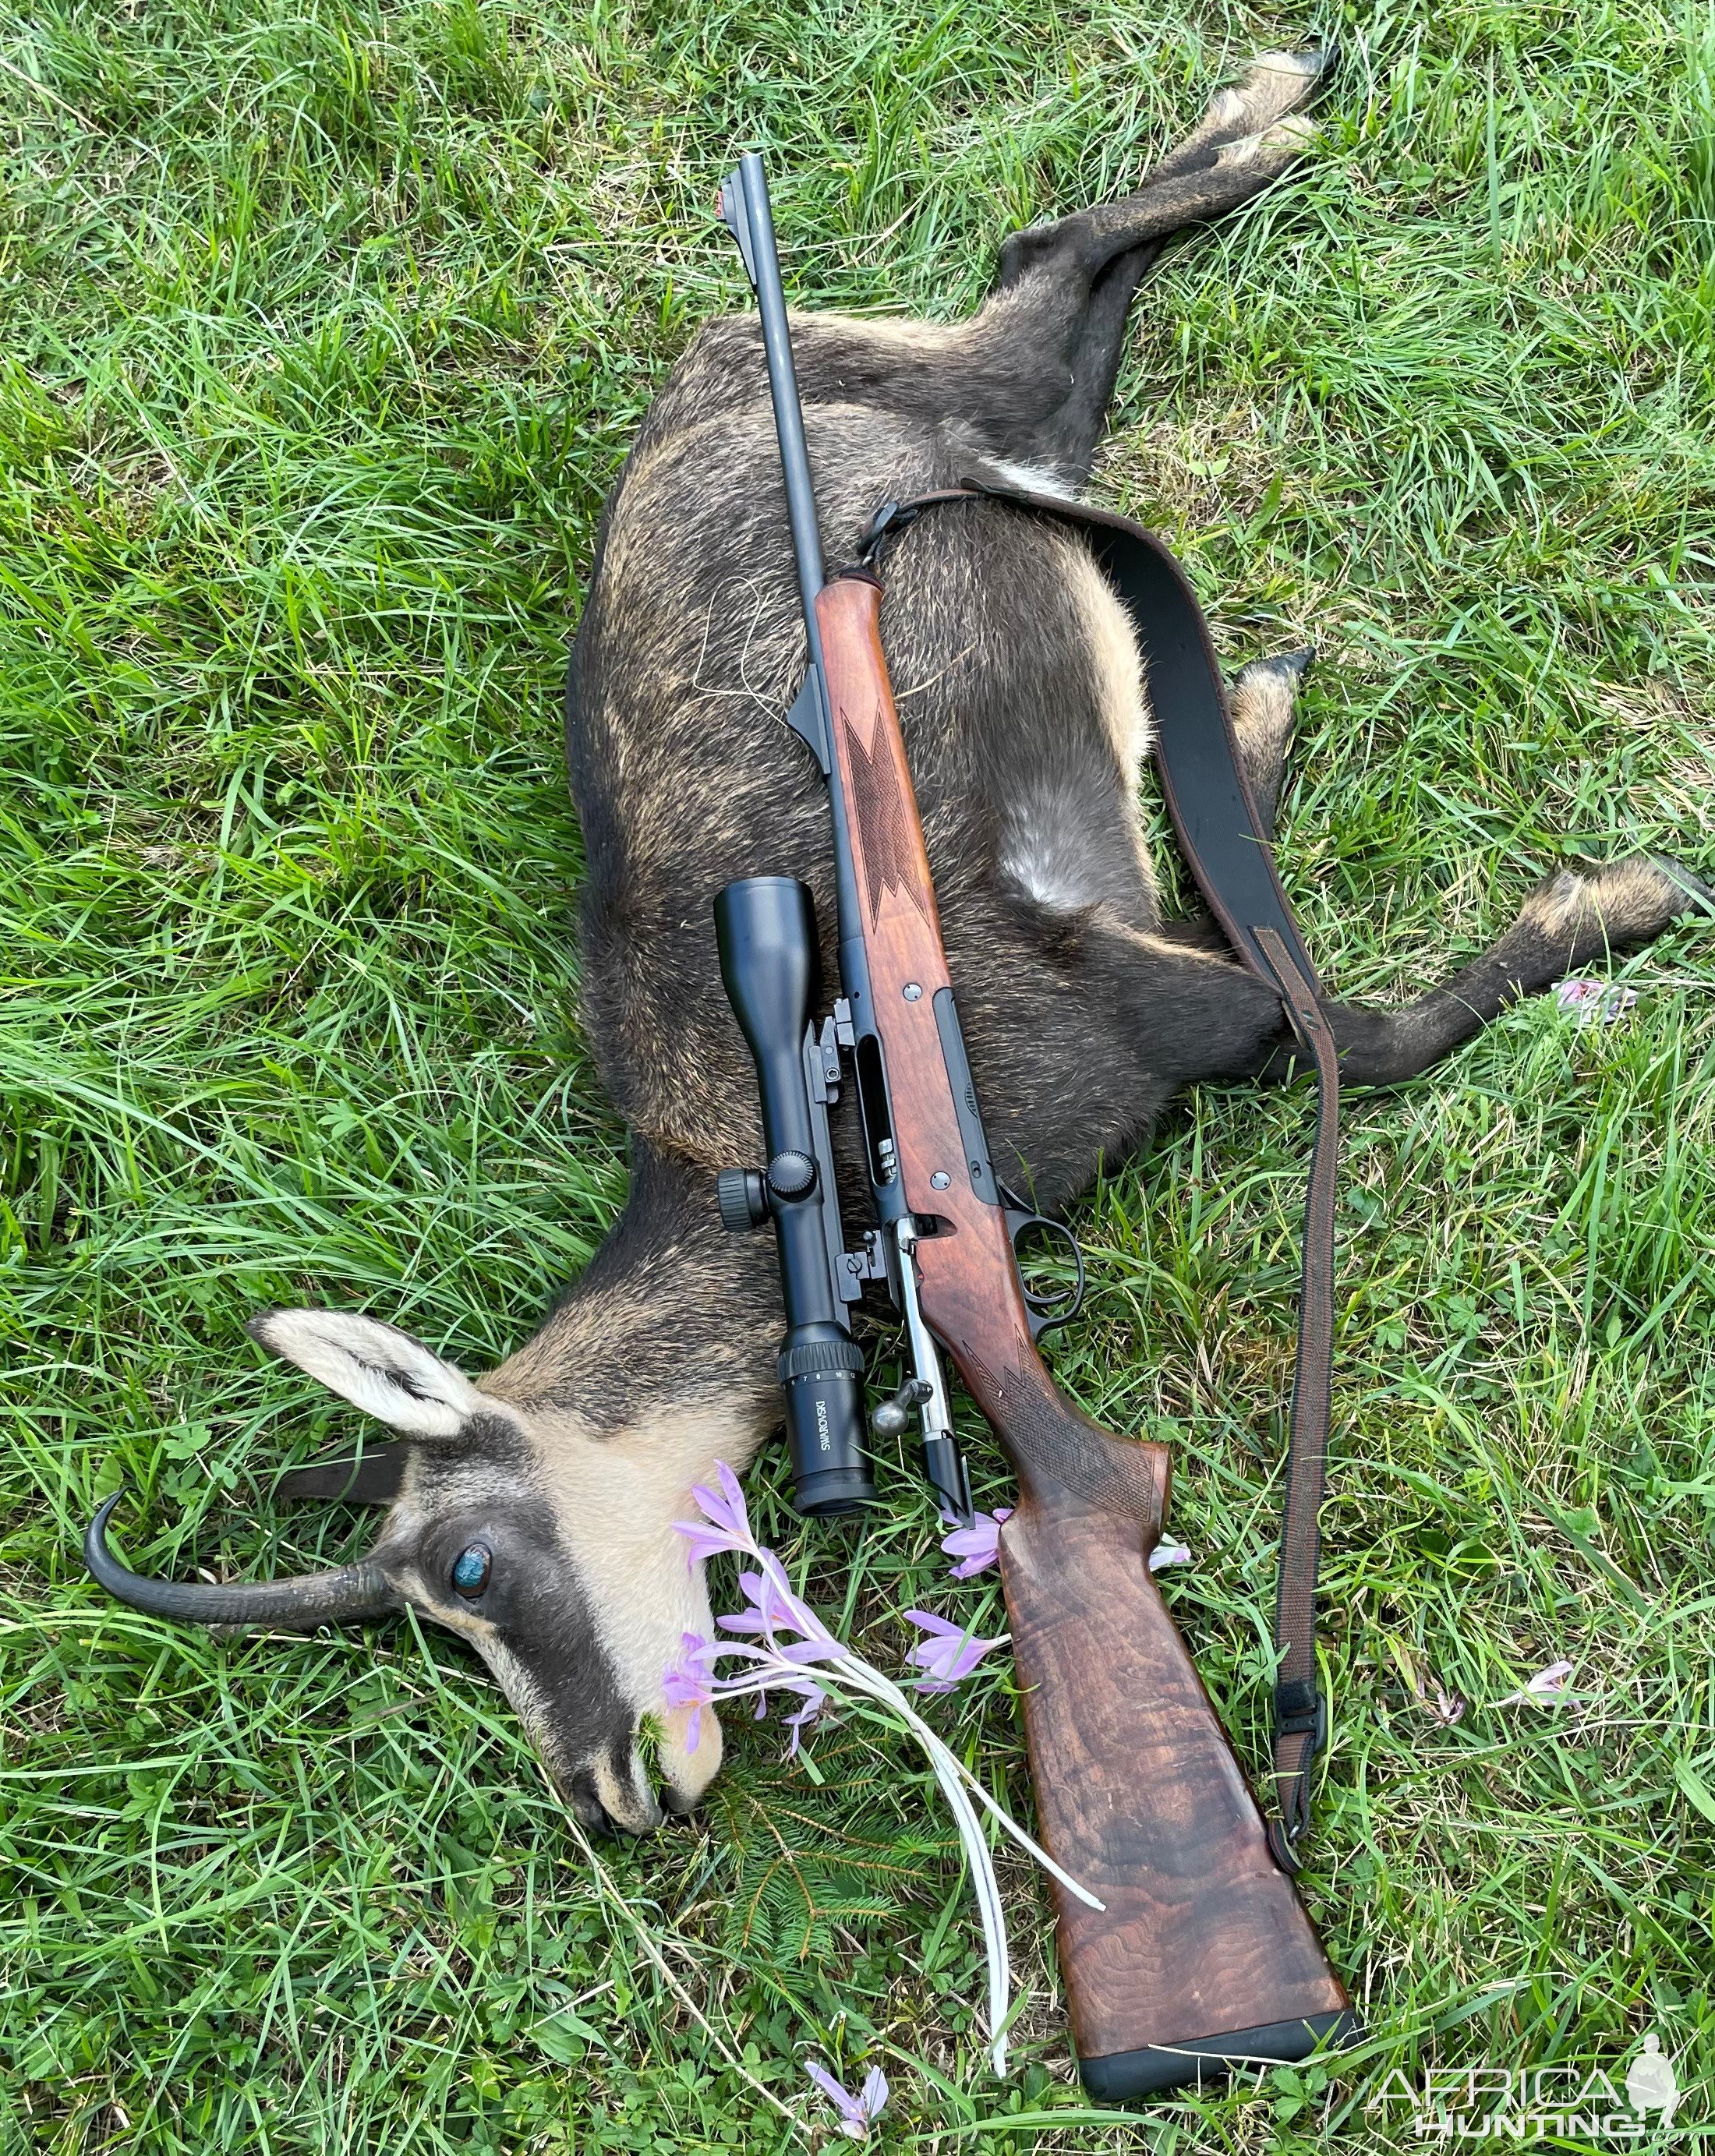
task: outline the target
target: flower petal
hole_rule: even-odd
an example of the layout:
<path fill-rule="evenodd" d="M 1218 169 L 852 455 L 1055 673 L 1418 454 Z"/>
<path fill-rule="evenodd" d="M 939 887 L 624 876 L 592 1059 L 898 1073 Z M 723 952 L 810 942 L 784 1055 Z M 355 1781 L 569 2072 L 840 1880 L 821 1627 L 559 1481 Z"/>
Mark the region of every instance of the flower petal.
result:
<path fill-rule="evenodd" d="M 806 2071 L 811 2080 L 835 2107 L 840 2117 L 842 2129 L 859 2138 L 866 2134 L 869 2118 L 860 2099 L 852 2096 L 829 2073 L 814 2061 L 806 2061 Z"/>
<path fill-rule="evenodd" d="M 730 1524 L 754 1546 L 754 1537 L 750 1524 L 742 1490 L 737 1476 L 726 1462 L 717 1460 L 715 1465 L 716 1477 L 728 1511 Z"/>
<path fill-rule="evenodd" d="M 747 1545 L 730 1532 L 706 1522 L 673 1522 L 673 1530 L 686 1542 L 688 1562 L 694 1564 L 728 1551 L 745 1548 Z"/>
<path fill-rule="evenodd" d="M 1193 1554 L 1188 1547 L 1180 1543 L 1158 1543 L 1149 1551 L 1148 1570 L 1153 1574 L 1168 1567 L 1194 1563 Z"/>
<path fill-rule="evenodd" d="M 752 1624 L 741 1629 L 764 1630 L 771 1638 L 779 1630 L 798 1632 L 820 1630 L 773 1568 L 766 1567 L 762 1572 L 747 1571 L 740 1573 L 739 1584 L 752 1606 Z"/>
<path fill-rule="evenodd" d="M 1564 1660 L 1554 1662 L 1528 1680 L 1523 1687 L 1495 1702 L 1498 1705 L 1520 1703 L 1538 1705 L 1573 1703 L 1582 1697 L 1568 1689 L 1568 1681 L 1575 1670 L 1575 1664 Z"/>
<path fill-rule="evenodd" d="M 783 1564 L 773 1550 L 763 1550 L 759 1553 L 763 1569 L 768 1580 L 772 1594 L 772 1606 L 780 1613 L 778 1621 L 807 1637 L 833 1642 L 834 1637 L 805 1602 L 793 1589 Z"/>
<path fill-rule="evenodd" d="M 910 1610 L 902 1614 L 929 1635 L 909 1651 L 907 1660 L 926 1672 L 918 1683 L 920 1689 L 945 1691 L 973 1671 L 988 1653 L 1004 1641 L 1001 1638 L 984 1639 L 973 1635 L 968 1628 L 954 1625 L 929 1612 Z"/>
<path fill-rule="evenodd" d="M 943 1553 L 962 1560 L 952 1568 L 951 1577 L 959 1579 L 968 1578 L 998 1562 L 999 1528 L 1011 1515 L 1011 1507 L 998 1507 L 992 1515 L 978 1512 L 970 1528 L 957 1528 L 943 1538 L 940 1545 Z"/>
<path fill-rule="evenodd" d="M 784 1717 L 784 1724 L 792 1732 L 787 1756 L 791 1758 L 798 1754 L 804 1730 L 818 1717 L 827 1696 L 819 1687 L 807 1686 L 804 1689 L 804 1702 L 797 1713 Z"/>
<path fill-rule="evenodd" d="M 840 1643 L 831 1640 L 809 1639 L 788 1642 L 780 1646 L 778 1651 L 785 1661 L 798 1666 L 809 1666 L 842 1654 L 845 1650 Z"/>
<path fill-rule="evenodd" d="M 734 1534 L 737 1531 L 729 1509 L 716 1492 L 706 1485 L 697 1484 L 691 1486 L 691 1495 L 709 1523 L 728 1534 Z"/>
<path fill-rule="evenodd" d="M 711 1697 L 705 1681 L 699 1676 L 675 1666 L 666 1670 L 662 1679 L 663 1696 L 669 1706 L 701 1706 Z"/>
<path fill-rule="evenodd" d="M 663 1676 L 663 1694 L 670 1706 L 693 1705 L 699 1707 L 711 1700 L 715 1679 L 706 1660 L 710 1645 L 700 1634 L 690 1630 L 681 1634 L 681 1659 L 666 1670 Z"/>

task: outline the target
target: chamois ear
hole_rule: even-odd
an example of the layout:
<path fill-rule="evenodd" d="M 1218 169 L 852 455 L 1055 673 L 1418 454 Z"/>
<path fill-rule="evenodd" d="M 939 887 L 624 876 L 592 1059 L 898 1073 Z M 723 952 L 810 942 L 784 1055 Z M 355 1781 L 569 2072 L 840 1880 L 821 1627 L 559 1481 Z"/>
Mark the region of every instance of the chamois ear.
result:
<path fill-rule="evenodd" d="M 483 1398 L 460 1372 L 408 1333 L 370 1317 L 331 1311 L 301 1309 L 264 1312 L 249 1321 L 247 1330 L 263 1347 L 296 1365 L 344 1399 L 406 1435 L 420 1439 L 454 1436 L 470 1417 L 485 1410 Z"/>

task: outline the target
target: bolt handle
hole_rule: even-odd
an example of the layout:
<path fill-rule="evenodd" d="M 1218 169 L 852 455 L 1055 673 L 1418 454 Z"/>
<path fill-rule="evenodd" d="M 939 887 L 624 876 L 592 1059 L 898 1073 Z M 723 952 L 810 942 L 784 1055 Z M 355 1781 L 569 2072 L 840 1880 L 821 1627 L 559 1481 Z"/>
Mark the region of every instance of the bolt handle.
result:
<path fill-rule="evenodd" d="M 870 1418 L 871 1430 L 877 1437 L 891 1440 L 903 1435 L 909 1426 L 913 1410 L 932 1396 L 933 1389 L 926 1380 L 915 1377 L 906 1380 L 894 1394 L 875 1409 Z"/>

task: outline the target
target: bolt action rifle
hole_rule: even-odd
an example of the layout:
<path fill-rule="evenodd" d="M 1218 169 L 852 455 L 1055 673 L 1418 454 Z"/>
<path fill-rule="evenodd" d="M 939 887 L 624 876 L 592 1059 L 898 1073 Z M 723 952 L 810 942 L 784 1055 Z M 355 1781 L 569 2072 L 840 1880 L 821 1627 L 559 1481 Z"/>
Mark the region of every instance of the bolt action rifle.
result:
<path fill-rule="evenodd" d="M 720 202 L 757 297 L 807 636 L 809 673 L 788 716 L 828 779 L 835 855 L 840 983 L 830 1016 L 814 1024 L 817 939 L 809 891 L 793 879 L 757 876 L 727 885 L 715 902 L 722 977 L 758 1070 L 768 1163 L 720 1178 L 721 1217 L 735 1230 L 773 1223 L 788 1327 L 779 1361 L 798 1509 L 820 1517 L 875 1501 L 862 1431 L 863 1359 L 849 1322 L 865 1280 L 884 1281 L 903 1317 L 911 1375 L 874 1419 L 879 1434 L 898 1436 L 918 1417 L 926 1469 L 945 1518 L 970 1522 L 969 1487 L 955 1439 L 941 1353 L 950 1358 L 1018 1473 L 1019 1501 L 1001 1537 L 1001 1562 L 1041 1835 L 1054 1858 L 1103 1905 L 1093 1909 L 1057 1885 L 1060 1952 L 1081 2076 L 1093 2097 L 1119 2102 L 1246 2062 L 1299 2059 L 1353 2026 L 1346 1995 L 1295 1892 L 1290 1835 L 1265 1820 L 1148 1568 L 1168 1491 L 1166 1449 L 1107 1433 L 1058 1391 L 1035 1345 L 1042 1327 L 1062 1315 L 1026 1296 L 1014 1240 L 1030 1215 L 996 1181 L 959 1026 L 927 853 L 880 634 L 882 585 L 867 565 L 826 578 L 765 178 L 754 154 L 726 182 Z M 1158 542 L 1107 514 L 1009 492 L 1045 515 L 1076 520 L 1144 634 L 1159 729 L 1175 701 L 1189 712 L 1179 754 L 1163 769 L 1181 834 L 1240 956 L 1277 986 L 1330 1098 L 1332 1075 L 1313 983 L 1237 764 L 1217 670 L 1189 590 Z M 1283 1660 L 1276 1763 L 1299 1807 L 1320 1729 L 1307 1622 Z M 837 1199 L 828 1119 L 851 1067 L 876 1227 L 849 1250 Z M 1312 1564 L 1323 1433 L 1312 1430 L 1309 1455 L 1295 1447 L 1300 1529 L 1307 1505 Z M 865 556 L 930 503 L 979 491 L 968 485 L 919 503 L 885 506 Z M 1317 1149 L 1331 1236 L 1332 1144 Z M 1302 1358 L 1296 1423 L 1317 1405 Z"/>

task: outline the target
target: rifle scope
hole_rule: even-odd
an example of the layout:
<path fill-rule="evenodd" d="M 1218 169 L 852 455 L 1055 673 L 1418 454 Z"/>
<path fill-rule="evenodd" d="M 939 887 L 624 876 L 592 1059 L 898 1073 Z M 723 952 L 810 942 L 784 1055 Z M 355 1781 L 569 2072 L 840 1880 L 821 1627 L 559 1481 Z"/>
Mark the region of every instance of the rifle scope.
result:
<path fill-rule="evenodd" d="M 798 1511 L 814 1517 L 845 1513 L 876 1502 L 863 1441 L 864 1359 L 845 1322 L 846 1298 L 841 1292 L 844 1247 L 828 1128 L 821 1049 L 809 1017 L 816 972 L 817 935 L 810 892 L 795 878 L 765 876 L 737 880 L 720 891 L 714 906 L 722 982 L 757 1067 L 768 1160 L 763 1169 L 728 1168 L 717 1183 L 723 1225 L 741 1231 L 773 1219 L 787 1327 L 778 1363 Z"/>

